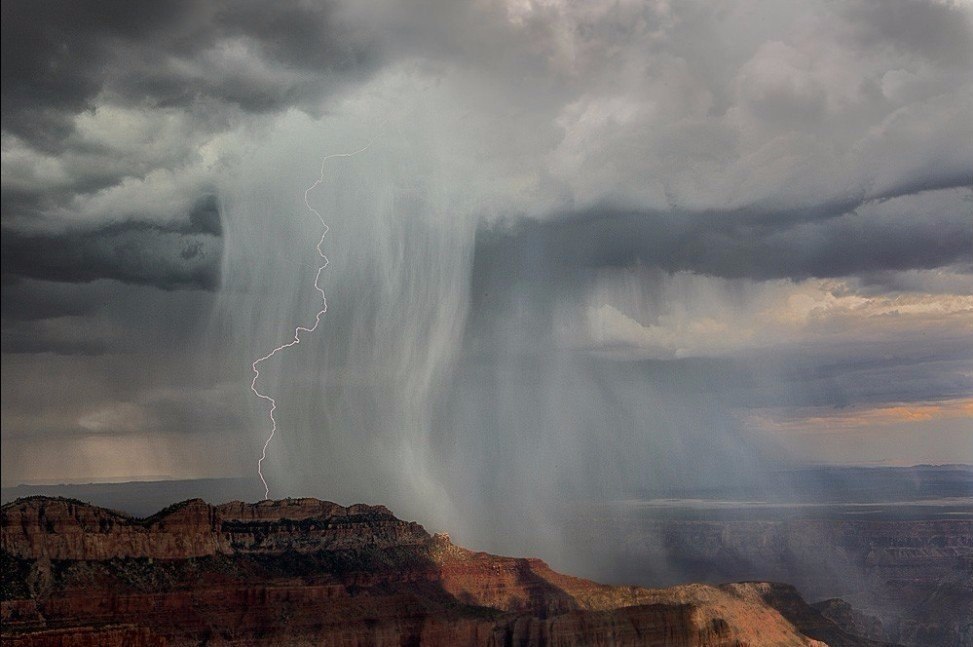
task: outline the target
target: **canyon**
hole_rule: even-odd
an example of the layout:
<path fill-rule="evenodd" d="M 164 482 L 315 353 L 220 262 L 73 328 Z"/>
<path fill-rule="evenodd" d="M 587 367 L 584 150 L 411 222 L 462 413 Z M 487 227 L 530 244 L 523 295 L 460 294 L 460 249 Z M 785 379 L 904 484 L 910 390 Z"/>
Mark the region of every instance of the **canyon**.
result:
<path fill-rule="evenodd" d="M 4 645 L 286 645 L 651 645 L 680 647 L 876 647 L 885 643 L 854 635 L 828 617 L 830 609 L 815 609 L 787 584 L 752 582 L 717 585 L 685 584 L 662 589 L 605 585 L 555 572 L 539 559 L 506 557 L 463 549 L 444 534 L 429 534 L 417 523 L 400 520 L 382 506 L 355 505 L 346 507 L 310 498 L 211 505 L 200 499 L 184 501 L 143 519 L 70 499 L 34 497 L 14 501 L 2 507 L 2 635 Z"/>
<path fill-rule="evenodd" d="M 828 616 L 836 618 L 859 634 L 915 647 L 973 647 L 973 522 L 966 507 L 941 511 L 922 509 L 908 516 L 899 509 L 897 519 L 888 513 L 889 507 L 844 514 L 832 510 L 788 515 L 755 510 L 701 511 L 694 515 L 663 512 L 605 510 L 590 511 L 569 526 L 580 544 L 587 541 L 593 546 L 590 557 L 610 582 L 631 578 L 663 584 L 685 581 L 718 582 L 755 579 L 790 582 Z M 615 529 L 615 547 L 603 550 L 596 541 L 599 526 Z M 841 597 L 841 603 L 827 602 Z"/>

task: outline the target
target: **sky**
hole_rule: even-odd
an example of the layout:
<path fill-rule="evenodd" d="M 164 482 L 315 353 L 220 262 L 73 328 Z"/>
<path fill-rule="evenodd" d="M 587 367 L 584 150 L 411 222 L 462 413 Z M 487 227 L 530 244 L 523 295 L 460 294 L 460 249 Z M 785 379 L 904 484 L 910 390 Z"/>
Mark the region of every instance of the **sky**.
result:
<path fill-rule="evenodd" d="M 3 2 L 2 28 L 2 470 L 4 484 L 163 477 L 251 476 L 269 431 L 266 405 L 250 392 L 251 362 L 285 341 L 321 307 L 313 284 L 322 217 L 330 228 L 322 246 L 331 264 L 321 275 L 329 310 L 313 335 L 261 367 L 261 389 L 278 397 L 279 428 L 265 464 L 272 496 L 313 494 L 334 500 L 388 503 L 401 514 L 474 533 L 525 519 L 539 535 L 554 522 L 539 511 L 556 501 L 619 497 L 668 485 L 724 485 L 777 465 L 973 463 L 973 3 L 941 0 L 670 2 L 285 2 Z"/>

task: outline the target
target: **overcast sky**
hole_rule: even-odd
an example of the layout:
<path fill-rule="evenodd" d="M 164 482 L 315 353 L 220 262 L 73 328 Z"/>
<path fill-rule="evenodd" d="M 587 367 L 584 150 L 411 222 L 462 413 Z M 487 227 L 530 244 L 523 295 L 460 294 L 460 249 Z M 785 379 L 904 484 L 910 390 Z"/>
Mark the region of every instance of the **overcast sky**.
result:
<path fill-rule="evenodd" d="M 320 225 L 302 202 L 326 155 L 367 149 L 353 157 L 329 160 L 309 201 L 332 228 L 323 244 L 332 264 L 321 276 L 330 304 L 321 328 L 265 371 L 263 389 L 281 396 L 281 429 L 267 463 L 273 495 L 313 493 L 342 501 L 398 502 L 417 518 L 450 520 L 470 505 L 481 514 L 537 496 L 615 496 L 664 481 L 781 461 L 874 464 L 973 462 L 973 3 L 943 0 L 671 2 L 50 2 L 21 0 L 2 3 L 2 468 L 4 484 L 168 475 L 178 477 L 251 475 L 267 432 L 266 407 L 249 392 L 250 362 L 284 341 L 319 308 L 313 285 Z"/>

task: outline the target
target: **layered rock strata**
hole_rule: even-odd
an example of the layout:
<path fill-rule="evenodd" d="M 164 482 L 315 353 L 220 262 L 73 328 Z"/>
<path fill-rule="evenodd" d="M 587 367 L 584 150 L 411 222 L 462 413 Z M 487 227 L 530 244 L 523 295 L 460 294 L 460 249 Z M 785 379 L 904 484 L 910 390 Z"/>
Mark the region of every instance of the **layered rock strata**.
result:
<path fill-rule="evenodd" d="M 384 506 L 342 506 L 309 498 L 211 506 L 200 500 L 185 501 L 143 520 L 66 499 L 35 498 L 19 500 L 1 508 L 3 644 L 7 645 L 195 645 L 199 644 L 434 645 L 653 645 L 675 647 L 822 647 L 825 635 L 831 647 L 878 645 L 843 632 L 784 585 L 751 583 L 720 586 L 688 585 L 662 589 L 607 586 L 554 572 L 541 560 L 497 556 L 463 549 L 443 535 L 430 536 L 419 524 L 399 520 Z"/>

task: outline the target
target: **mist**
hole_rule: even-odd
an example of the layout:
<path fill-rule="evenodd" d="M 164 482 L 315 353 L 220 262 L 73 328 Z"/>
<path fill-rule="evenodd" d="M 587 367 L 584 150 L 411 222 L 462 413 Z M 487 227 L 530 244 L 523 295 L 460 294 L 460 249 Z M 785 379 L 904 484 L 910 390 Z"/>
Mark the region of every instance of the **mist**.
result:
<path fill-rule="evenodd" d="M 618 273 L 561 258 L 555 243 L 538 239 L 525 250 L 515 234 L 523 218 L 497 215 L 509 179 L 459 136 L 442 137 L 452 113 L 430 113 L 430 100 L 398 96 L 395 114 L 351 101 L 347 108 L 319 122 L 294 114 L 267 131 L 219 191 L 225 244 L 221 288 L 210 335 L 225 376 L 246 388 L 252 360 L 291 338 L 295 325 L 311 323 L 321 301 L 313 287 L 320 223 L 302 202 L 324 156 L 367 148 L 354 156 L 326 161 L 323 182 L 308 198 L 331 228 L 322 246 L 330 262 L 320 281 L 329 301 L 320 329 L 261 366 L 259 389 L 277 399 L 278 432 L 270 444 L 264 469 L 274 498 L 311 495 L 344 502 L 385 502 L 400 515 L 449 531 L 466 545 L 503 552 L 539 554 L 566 568 L 584 561 L 585 550 L 564 531 L 578 504 L 610 501 L 663 489 L 730 488 L 759 479 L 765 452 L 746 436 L 720 382 L 721 362 L 620 352 L 591 328 L 591 315 L 612 288 L 629 299 L 634 282 L 666 303 L 662 290 L 673 278 L 667 272 Z M 251 397 L 241 442 L 257 448 L 270 431 L 266 403 Z"/>

